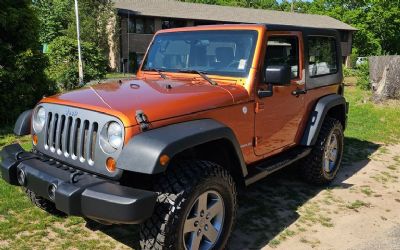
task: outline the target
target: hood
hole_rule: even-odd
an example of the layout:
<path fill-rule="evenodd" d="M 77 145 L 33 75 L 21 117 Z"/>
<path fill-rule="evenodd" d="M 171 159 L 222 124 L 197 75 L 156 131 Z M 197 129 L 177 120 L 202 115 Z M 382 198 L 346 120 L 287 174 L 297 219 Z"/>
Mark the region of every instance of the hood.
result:
<path fill-rule="evenodd" d="M 241 86 L 233 84 L 223 84 L 216 86 L 210 85 L 208 82 L 195 80 L 128 80 L 120 82 L 104 83 L 49 97 L 43 99 L 42 102 L 46 102 L 55 103 L 77 107 L 94 110 L 116 116 L 121 119 L 125 126 L 132 126 L 137 124 L 135 116 L 137 110 L 142 110 L 147 116 L 150 122 L 156 121 L 229 105 L 248 100 L 249 96 L 245 88 Z"/>

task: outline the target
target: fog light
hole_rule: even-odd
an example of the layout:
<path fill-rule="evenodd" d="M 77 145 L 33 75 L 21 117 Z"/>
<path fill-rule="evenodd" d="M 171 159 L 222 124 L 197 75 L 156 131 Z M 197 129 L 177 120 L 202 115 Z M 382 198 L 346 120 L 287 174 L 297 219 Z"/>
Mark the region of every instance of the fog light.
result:
<path fill-rule="evenodd" d="M 55 199 L 55 193 L 57 189 L 57 185 L 53 183 L 53 184 L 50 185 L 48 189 L 48 193 L 49 197 L 53 202 Z"/>
<path fill-rule="evenodd" d="M 18 169 L 17 174 L 17 178 L 18 182 L 21 186 L 25 186 L 26 182 L 26 177 L 25 173 L 22 169 Z"/>
<path fill-rule="evenodd" d="M 106 163 L 106 167 L 109 172 L 114 172 L 116 169 L 116 162 L 112 157 L 108 157 L 110 158 L 107 158 Z"/>

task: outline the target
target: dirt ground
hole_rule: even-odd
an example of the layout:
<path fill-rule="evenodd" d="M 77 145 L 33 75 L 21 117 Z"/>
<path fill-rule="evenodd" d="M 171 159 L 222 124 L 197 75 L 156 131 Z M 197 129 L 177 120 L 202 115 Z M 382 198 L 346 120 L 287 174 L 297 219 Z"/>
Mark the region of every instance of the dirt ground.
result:
<path fill-rule="evenodd" d="M 240 195 L 242 199 L 237 228 L 232 239 L 230 249 L 356 249 L 371 249 L 400 250 L 400 144 L 390 146 L 381 146 L 371 150 L 371 155 L 368 160 L 344 165 L 335 182 L 326 189 L 315 188 L 298 181 L 290 171 L 282 172 L 254 185 Z"/>

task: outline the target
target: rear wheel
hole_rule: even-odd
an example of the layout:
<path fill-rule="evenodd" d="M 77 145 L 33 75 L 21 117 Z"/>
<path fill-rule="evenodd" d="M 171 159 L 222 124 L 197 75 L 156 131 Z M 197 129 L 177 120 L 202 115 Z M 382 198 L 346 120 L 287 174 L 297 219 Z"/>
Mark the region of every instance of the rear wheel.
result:
<path fill-rule="evenodd" d="M 330 117 L 326 117 L 319 134 L 317 141 L 310 154 L 300 162 L 301 170 L 300 169 L 302 175 L 307 182 L 318 185 L 329 184 L 336 176 L 341 164 L 343 153 L 344 137 L 342 124 L 336 119 Z"/>
<path fill-rule="evenodd" d="M 208 249 L 225 249 L 233 227 L 236 215 L 236 189 L 233 180 L 228 171 L 214 163 L 204 161 L 178 162 L 164 175 L 159 178 L 155 184 L 155 189 L 159 194 L 158 200 L 156 206 L 153 216 L 144 223 L 141 228 L 141 247 L 144 249 L 183 249 L 187 250 Z"/>

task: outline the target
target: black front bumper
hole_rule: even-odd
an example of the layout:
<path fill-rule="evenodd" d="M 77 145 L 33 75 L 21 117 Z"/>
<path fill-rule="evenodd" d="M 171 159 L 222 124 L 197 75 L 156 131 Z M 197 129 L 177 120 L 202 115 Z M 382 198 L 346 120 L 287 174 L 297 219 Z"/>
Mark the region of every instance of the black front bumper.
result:
<path fill-rule="evenodd" d="M 27 152 L 18 144 L 14 144 L 4 147 L 0 154 L 0 169 L 4 180 L 13 185 L 22 185 L 31 190 L 37 195 L 46 199 L 54 203 L 57 209 L 69 215 L 81 216 L 103 221 L 110 223 L 133 224 L 141 223 L 152 215 L 156 201 L 157 194 L 150 191 L 136 189 L 120 185 L 116 182 L 100 178 L 94 175 L 80 171 L 45 157 L 39 154 Z M 21 177 L 21 171 L 25 178 L 18 180 L 17 176 Z"/>

